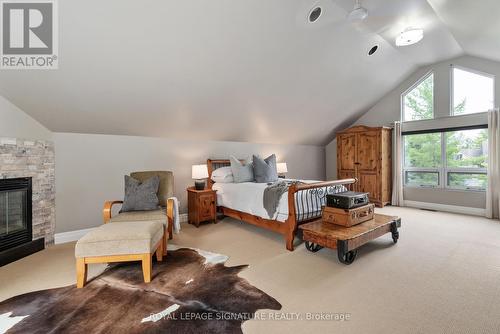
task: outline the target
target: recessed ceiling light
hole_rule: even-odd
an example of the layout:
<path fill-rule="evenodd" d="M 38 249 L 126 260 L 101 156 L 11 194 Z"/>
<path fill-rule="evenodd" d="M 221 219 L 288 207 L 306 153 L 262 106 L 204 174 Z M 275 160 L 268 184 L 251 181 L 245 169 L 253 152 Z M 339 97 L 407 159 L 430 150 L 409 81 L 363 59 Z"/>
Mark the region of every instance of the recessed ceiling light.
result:
<path fill-rule="evenodd" d="M 423 39 L 424 33 L 423 29 L 419 28 L 407 28 L 397 36 L 396 41 L 395 40 L 396 46 L 406 46 L 411 45 L 417 43 L 421 40 Z"/>
<path fill-rule="evenodd" d="M 309 14 L 309 16 L 308 18 L 311 23 L 316 21 L 317 20 L 318 20 L 321 15 L 322 11 L 321 7 L 314 7 Z"/>
<path fill-rule="evenodd" d="M 378 45 L 375 45 L 369 50 L 368 55 L 370 56 L 374 54 L 378 49 Z"/>

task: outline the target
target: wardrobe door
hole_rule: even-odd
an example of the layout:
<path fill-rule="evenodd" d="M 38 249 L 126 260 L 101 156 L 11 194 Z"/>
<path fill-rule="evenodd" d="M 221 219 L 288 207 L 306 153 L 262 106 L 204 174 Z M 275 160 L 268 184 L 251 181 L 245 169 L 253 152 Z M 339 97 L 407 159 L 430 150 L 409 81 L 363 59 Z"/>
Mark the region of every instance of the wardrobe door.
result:
<path fill-rule="evenodd" d="M 358 178 L 358 191 L 363 192 L 368 192 L 370 200 L 376 203 L 380 201 L 380 177 L 379 173 L 380 141 L 380 132 L 376 131 L 368 131 L 364 132 L 361 132 L 356 135 L 356 174 Z"/>
<path fill-rule="evenodd" d="M 343 179 L 356 178 L 356 176 L 355 171 L 340 171 L 339 170 L 337 179 Z M 348 190 L 353 191 L 357 191 L 357 183 L 353 183 L 355 184 L 345 185 L 345 186 Z"/>
<path fill-rule="evenodd" d="M 337 178 L 339 179 L 356 178 L 356 166 L 355 162 L 356 146 L 356 133 L 347 133 L 337 136 Z M 357 185 L 350 185 L 346 187 L 351 191 L 357 190 Z"/>
<path fill-rule="evenodd" d="M 356 134 L 352 133 L 342 134 L 337 137 L 337 153 L 338 173 L 351 171 L 350 172 L 354 173 L 355 169 L 356 138 Z"/>

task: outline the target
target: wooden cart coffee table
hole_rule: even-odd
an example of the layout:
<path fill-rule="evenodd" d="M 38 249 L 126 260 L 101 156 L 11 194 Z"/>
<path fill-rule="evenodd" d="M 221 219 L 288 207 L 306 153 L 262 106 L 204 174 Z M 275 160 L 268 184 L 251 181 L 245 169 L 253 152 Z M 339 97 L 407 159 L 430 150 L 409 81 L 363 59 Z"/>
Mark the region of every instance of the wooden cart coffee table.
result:
<path fill-rule="evenodd" d="M 298 227 L 303 230 L 303 237 L 307 249 L 312 252 L 316 252 L 325 247 L 337 250 L 339 261 L 344 264 L 350 264 L 355 260 L 357 253 L 357 249 L 368 242 L 388 233 L 392 234 L 393 243 L 397 243 L 399 236 L 398 228 L 401 227 L 401 219 L 398 217 L 379 214 L 375 214 L 373 219 L 363 223 L 350 227 L 346 227 L 324 222 L 320 219 L 300 226 Z"/>

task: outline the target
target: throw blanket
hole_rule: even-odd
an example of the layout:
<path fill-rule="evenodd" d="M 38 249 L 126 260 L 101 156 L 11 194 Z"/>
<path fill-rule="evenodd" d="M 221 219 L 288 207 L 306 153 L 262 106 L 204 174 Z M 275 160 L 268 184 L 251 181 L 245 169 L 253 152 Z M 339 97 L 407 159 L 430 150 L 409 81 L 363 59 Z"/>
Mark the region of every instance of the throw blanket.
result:
<path fill-rule="evenodd" d="M 281 197 L 284 193 L 288 191 L 288 184 L 285 180 L 280 180 L 270 185 L 264 190 L 263 197 L 263 205 L 269 216 L 272 219 L 274 216 L 278 207 Z"/>
<path fill-rule="evenodd" d="M 179 204 L 178 198 L 174 197 L 169 198 L 172 199 L 174 203 L 173 222 L 173 231 L 177 234 L 179 233 L 181 228 L 180 223 Z"/>

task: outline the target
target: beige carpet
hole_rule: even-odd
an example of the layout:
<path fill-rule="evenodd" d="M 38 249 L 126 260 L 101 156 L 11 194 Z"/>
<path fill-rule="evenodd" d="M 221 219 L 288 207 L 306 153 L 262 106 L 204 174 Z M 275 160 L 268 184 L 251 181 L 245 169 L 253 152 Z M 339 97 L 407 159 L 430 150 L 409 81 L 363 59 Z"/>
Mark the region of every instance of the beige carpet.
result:
<path fill-rule="evenodd" d="M 315 254 L 308 252 L 302 243 L 294 252 L 286 251 L 281 236 L 227 218 L 216 225 L 203 225 L 198 229 L 186 224 L 181 234 L 174 236 L 174 244 L 188 246 L 230 255 L 227 265 L 250 264 L 249 268 L 240 274 L 252 284 L 277 299 L 283 306 L 282 312 L 296 313 L 305 318 L 307 313 L 350 313 L 350 321 L 266 320 L 247 321 L 242 328 L 247 333 L 300 333 L 304 332 L 381 333 L 500 333 L 500 224 L 483 218 L 402 208 L 388 207 L 377 212 L 400 215 L 403 220 L 399 244 L 393 245 L 389 235 L 361 248 L 355 262 L 349 266 L 339 264 L 334 251 L 324 249 Z M 67 285 L 74 282 L 73 243 L 53 247 L 0 269 L 0 300 L 25 292 Z M 92 265 L 90 275 L 98 273 L 102 266 Z M 261 311 L 262 316 L 270 317 L 266 311 Z"/>

